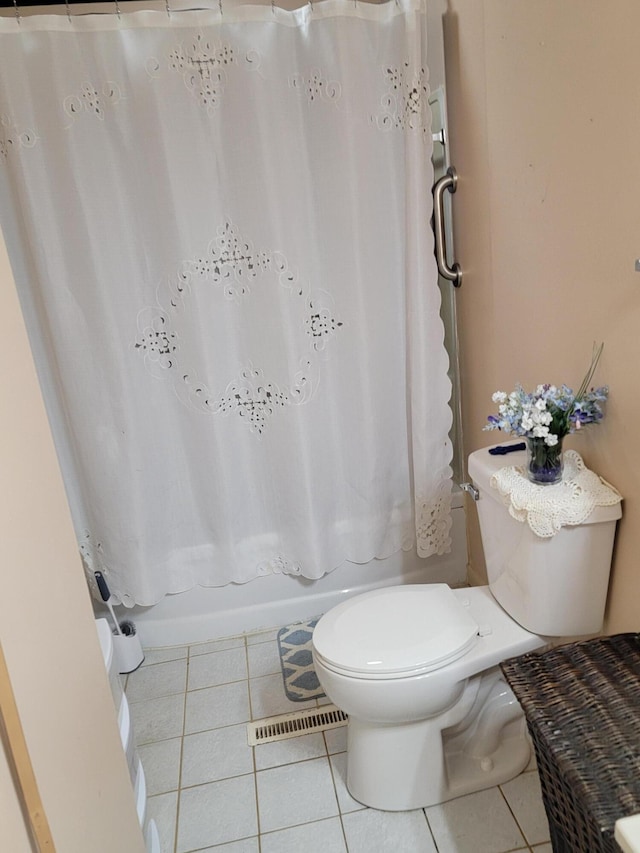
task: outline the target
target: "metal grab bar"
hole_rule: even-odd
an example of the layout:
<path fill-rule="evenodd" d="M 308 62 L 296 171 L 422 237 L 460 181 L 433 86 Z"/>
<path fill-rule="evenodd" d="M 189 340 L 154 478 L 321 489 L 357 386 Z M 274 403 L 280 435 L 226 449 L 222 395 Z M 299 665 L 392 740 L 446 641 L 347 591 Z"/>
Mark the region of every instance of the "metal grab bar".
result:
<path fill-rule="evenodd" d="M 446 189 L 453 194 L 456 190 L 458 178 L 454 168 L 450 167 L 445 175 L 436 182 L 433 189 L 435 253 L 439 274 L 444 278 L 452 282 L 454 287 L 459 288 L 462 282 L 462 272 L 459 264 L 454 262 L 453 266 L 449 267 L 446 256 L 445 230 L 443 196 Z"/>

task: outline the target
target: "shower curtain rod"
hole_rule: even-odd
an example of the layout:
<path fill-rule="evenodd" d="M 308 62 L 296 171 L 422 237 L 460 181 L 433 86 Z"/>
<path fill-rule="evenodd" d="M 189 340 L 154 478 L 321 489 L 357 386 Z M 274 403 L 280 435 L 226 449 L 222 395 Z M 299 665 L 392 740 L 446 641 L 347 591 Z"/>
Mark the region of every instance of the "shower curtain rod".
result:
<path fill-rule="evenodd" d="M 60 7 L 63 11 L 66 7 L 81 6 L 85 7 L 94 5 L 100 7 L 100 12 L 107 12 L 104 7 L 108 7 L 116 14 L 120 5 L 125 5 L 131 2 L 139 5 L 142 0 L 0 0 L 0 9 L 11 9 L 17 11 L 31 7 Z M 190 9 L 203 9 L 213 8 L 213 3 L 200 5 L 196 1 Z M 372 3 L 376 5 L 385 0 L 357 0 L 357 2 Z M 309 0 L 299 0 L 297 6 L 302 7 L 309 4 Z M 156 0 L 158 9 L 163 0 Z M 277 0 L 272 0 L 271 5 L 278 5 Z M 176 11 L 184 11 L 184 7 L 180 6 Z M 171 7 L 171 0 L 168 1 Z"/>
<path fill-rule="evenodd" d="M 13 0 L 0 0 L 0 8 L 9 8 L 14 9 L 17 4 L 18 9 L 29 7 L 48 6 L 60 6 L 64 8 L 65 4 L 64 0 L 19 0 L 16 5 Z M 78 5 L 87 5 L 92 0 L 68 0 L 69 6 Z M 96 0 L 96 3 L 102 5 L 114 5 L 113 2 L 108 3 L 108 0 Z M 128 2 L 128 0 L 122 0 L 122 2 Z"/>
<path fill-rule="evenodd" d="M 18 10 L 23 8 L 32 7 L 58 6 L 64 9 L 66 5 L 65 0 L 17 0 L 17 3 L 12 0 L 0 0 L 0 8 L 6 8 L 15 9 L 17 5 Z M 68 0 L 68 6 L 80 5 L 85 6 L 89 5 L 106 6 L 110 6 L 114 8 L 115 15 L 115 5 L 114 0 Z M 119 3 L 135 2 L 139 2 L 139 0 L 118 0 Z"/>
<path fill-rule="evenodd" d="M 92 6 L 98 7 L 95 13 L 106 14 L 120 14 L 120 5 L 135 4 L 139 9 L 144 0 L 0 0 L 0 10 L 7 9 L 13 10 L 18 18 L 20 16 L 20 10 L 35 7 L 59 7 L 62 11 L 66 9 L 68 16 L 70 7 L 77 6 L 87 7 Z M 189 11 L 202 11 L 214 8 L 215 0 L 200 5 L 197 1 L 191 6 L 187 7 Z M 167 12 L 172 12 L 172 0 L 151 0 L 151 8 L 160 8 L 162 3 Z M 281 7 L 286 9 L 301 8 L 307 5 L 313 7 L 315 0 L 299 0 L 293 7 L 286 3 Z M 354 0 L 352 2 L 376 5 L 383 4 L 392 0 Z M 174 11 L 186 11 L 187 9 L 184 5 L 180 4 Z M 270 0 L 271 7 L 281 6 L 277 0 Z M 218 0 L 218 7 L 222 13 L 223 0 Z M 82 14 L 88 14 L 86 10 Z"/>
<path fill-rule="evenodd" d="M 65 9 L 65 4 L 64 0 L 20 0 L 16 3 L 12 0 L 0 0 L 0 8 L 4 8 L 15 9 L 17 5 L 18 10 L 29 7 L 59 6 Z M 89 5 L 93 0 L 68 0 L 68 6 L 79 5 Z M 113 0 L 95 0 L 96 5 L 107 5 L 114 6 Z M 121 2 L 128 2 L 128 0 L 121 0 Z"/>
<path fill-rule="evenodd" d="M 117 4 L 114 0 L 68 0 L 68 3 L 63 0 L 0 0 L 0 9 L 17 9 L 18 11 L 23 8 L 36 7 L 57 6 L 63 9 L 67 6 L 85 6 L 94 5 L 102 7 L 111 7 L 115 15 L 118 5 L 124 5 L 130 2 L 139 4 L 142 0 L 118 0 Z M 195 3 L 193 9 L 200 9 L 213 8 L 213 6 L 199 6 Z M 306 5 L 304 0 L 300 0 L 299 6 Z M 358 0 L 358 2 L 372 2 L 372 0 Z M 182 6 L 178 11 L 183 11 Z"/>

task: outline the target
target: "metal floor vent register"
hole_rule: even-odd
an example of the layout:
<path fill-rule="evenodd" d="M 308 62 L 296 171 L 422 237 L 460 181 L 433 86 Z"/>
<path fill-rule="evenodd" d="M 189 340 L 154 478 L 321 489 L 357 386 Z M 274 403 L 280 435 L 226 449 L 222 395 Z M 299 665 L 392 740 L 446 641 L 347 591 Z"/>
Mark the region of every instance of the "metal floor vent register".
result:
<path fill-rule="evenodd" d="M 326 705 L 321 708 L 304 710 L 263 719 L 249 723 L 247 727 L 248 745 L 253 746 L 286 739 L 340 727 L 346 725 L 348 718 L 344 712 L 333 705 Z"/>

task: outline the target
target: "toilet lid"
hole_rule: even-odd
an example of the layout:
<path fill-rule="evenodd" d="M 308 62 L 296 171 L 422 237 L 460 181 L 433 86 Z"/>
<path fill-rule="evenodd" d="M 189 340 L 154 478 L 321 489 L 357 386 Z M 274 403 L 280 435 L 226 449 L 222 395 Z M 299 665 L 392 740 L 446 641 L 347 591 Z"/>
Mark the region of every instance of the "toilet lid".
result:
<path fill-rule="evenodd" d="M 316 653 L 332 668 L 367 677 L 407 673 L 418 674 L 439 668 L 464 654 L 475 641 L 479 626 L 446 584 L 422 584 L 386 588 L 359 595 L 338 605 L 322 617 L 314 629 L 313 644 Z"/>

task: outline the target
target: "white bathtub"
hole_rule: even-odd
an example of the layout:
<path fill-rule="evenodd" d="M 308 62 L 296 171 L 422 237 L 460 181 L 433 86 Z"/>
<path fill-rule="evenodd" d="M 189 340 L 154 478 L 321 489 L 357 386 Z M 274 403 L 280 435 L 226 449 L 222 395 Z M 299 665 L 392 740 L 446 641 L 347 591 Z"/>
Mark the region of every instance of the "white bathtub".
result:
<path fill-rule="evenodd" d="M 118 607 L 120 617 L 134 620 L 144 648 L 189 644 L 286 625 L 320 615 L 344 599 L 373 588 L 402 583 L 445 582 L 454 586 L 466 583 L 467 559 L 465 520 L 461 493 L 455 493 L 453 502 L 452 550 L 450 554 L 420 560 L 414 551 L 396 553 L 385 560 L 374 560 L 364 564 L 345 563 L 321 579 L 313 581 L 286 575 L 269 575 L 244 584 L 231 584 L 221 587 L 198 587 L 180 594 L 167 596 L 154 607 L 125 609 Z"/>

